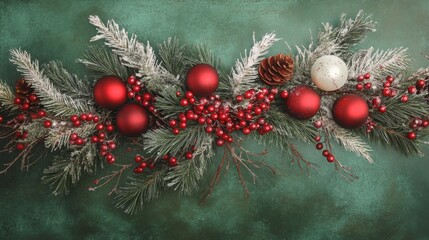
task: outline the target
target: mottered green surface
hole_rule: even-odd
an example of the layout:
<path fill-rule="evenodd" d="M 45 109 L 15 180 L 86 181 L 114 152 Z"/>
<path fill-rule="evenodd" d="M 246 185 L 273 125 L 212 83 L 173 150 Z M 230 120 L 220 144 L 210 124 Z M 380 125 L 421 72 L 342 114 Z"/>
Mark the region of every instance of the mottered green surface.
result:
<path fill-rule="evenodd" d="M 51 163 L 52 155 L 43 158 L 28 172 L 20 172 L 17 166 L 0 178 L 0 239 L 231 239 L 243 238 L 250 239 L 429 239 L 429 195 L 428 158 L 412 158 L 380 146 L 374 146 L 374 165 L 336 146 L 336 155 L 343 163 L 352 167 L 360 179 L 351 183 L 344 180 L 334 170 L 311 146 L 297 143 L 305 157 L 319 164 L 321 173 L 312 172 L 309 178 L 277 150 L 271 147 L 264 160 L 280 169 L 281 175 L 272 177 L 268 171 L 258 171 L 258 183 L 250 185 L 251 197 L 245 200 L 234 169 L 230 169 L 214 192 L 213 197 L 206 205 L 199 205 L 200 192 L 182 198 L 174 191 L 164 192 L 159 199 L 145 205 L 145 210 L 132 217 L 113 207 L 107 189 L 88 193 L 87 187 L 95 177 L 86 175 L 67 198 L 57 198 L 51 195 L 47 186 L 41 184 L 42 170 Z M 176 1 L 55 1 L 0 1 L 0 78 L 12 84 L 19 76 L 9 59 L 8 49 L 22 47 L 42 62 L 56 59 L 62 60 L 69 69 L 83 75 L 85 70 L 73 61 L 81 55 L 95 31 L 87 22 L 88 15 L 97 14 L 104 20 L 113 18 L 130 32 L 136 33 L 142 41 L 151 41 L 153 46 L 173 35 L 186 43 L 193 44 L 205 43 L 222 59 L 225 67 L 230 68 L 243 51 L 251 47 L 253 31 L 257 37 L 272 31 L 292 45 L 309 44 L 310 31 L 316 34 L 321 22 L 337 22 L 341 12 L 353 17 L 361 8 L 373 15 L 379 26 L 360 47 L 375 47 L 384 49 L 400 46 L 409 47 L 409 54 L 416 60 L 411 64 L 416 68 L 428 65 L 423 55 L 429 54 L 429 2 L 424 0 L 406 1 L 367 1 L 363 0 L 347 1 Z M 202 190 L 206 186 L 221 155 L 219 151 L 206 178 L 201 184 Z M 269 53 L 288 52 L 286 45 L 280 40 Z M 248 140 L 245 147 L 262 150 L 260 146 Z M 1 154 L 1 162 L 11 159 L 14 155 Z M 123 154 L 120 158 L 122 162 L 131 161 L 130 155 Z M 109 168 L 97 174 L 110 172 Z M 429 149 L 423 151 L 428 155 Z"/>

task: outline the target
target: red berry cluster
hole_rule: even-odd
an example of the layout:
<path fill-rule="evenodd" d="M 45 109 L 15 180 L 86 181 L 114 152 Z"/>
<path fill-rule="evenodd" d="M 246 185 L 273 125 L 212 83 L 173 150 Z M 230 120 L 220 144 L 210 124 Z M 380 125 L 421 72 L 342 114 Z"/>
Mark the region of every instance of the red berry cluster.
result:
<path fill-rule="evenodd" d="M 335 157 L 334 156 L 328 149 L 324 149 L 324 145 L 322 141 L 321 143 L 322 138 L 320 135 L 316 135 L 318 136 L 314 137 L 314 142 L 315 140 L 316 144 L 315 146 L 317 150 L 323 150 L 322 153 L 323 156 L 326 157 L 327 161 L 329 162 L 333 162 L 335 161 Z M 317 120 L 313 122 L 313 125 L 316 129 L 320 129 L 322 126 L 323 125 L 321 120 Z"/>
<path fill-rule="evenodd" d="M 217 137 L 216 142 L 217 146 L 223 146 L 225 142 L 232 143 L 233 139 L 230 133 L 241 130 L 243 134 L 247 135 L 255 131 L 262 135 L 272 131 L 273 126 L 266 121 L 261 115 L 270 108 L 270 103 L 274 100 L 277 93 L 277 89 L 271 89 L 263 88 L 258 91 L 252 89 L 247 91 L 243 94 L 236 97 L 236 102 L 248 101 L 246 106 L 235 109 L 231 109 L 228 105 L 224 104 L 219 96 L 211 96 L 197 100 L 192 92 L 187 91 L 184 97 L 180 101 L 180 105 L 184 107 L 189 107 L 193 108 L 179 114 L 177 119 L 170 120 L 169 125 L 172 129 L 172 133 L 176 135 L 180 133 L 180 129 L 186 129 L 189 120 L 205 126 L 206 133 L 214 133 Z M 180 91 L 176 95 L 181 96 Z"/>
<path fill-rule="evenodd" d="M 359 75 L 356 80 L 359 82 L 355 86 L 357 90 L 360 91 L 365 90 L 363 89 L 370 90 L 372 88 L 372 84 L 369 82 L 364 83 L 365 80 L 369 80 L 371 77 L 370 73 L 366 73 L 363 75 Z"/>
<path fill-rule="evenodd" d="M 417 132 L 424 128 L 428 127 L 429 125 L 429 119 L 426 119 L 424 120 L 420 118 L 415 118 L 413 119 L 412 119 L 409 125 L 411 131 L 407 133 L 407 138 L 411 140 L 413 140 L 417 138 Z"/>
<path fill-rule="evenodd" d="M 39 99 L 36 94 L 30 94 L 26 97 L 20 97 L 16 96 L 14 100 L 14 104 L 18 105 L 22 111 L 26 111 L 30 110 L 31 107 L 39 105 Z"/>
<path fill-rule="evenodd" d="M 425 89 L 428 87 L 427 84 L 427 80 L 425 79 L 418 79 L 415 84 L 408 87 L 408 89 L 407 89 L 409 94 L 419 94 Z"/>
<path fill-rule="evenodd" d="M 81 126 L 83 122 L 89 122 L 98 123 L 100 119 L 99 118 L 99 117 L 90 113 L 88 114 L 81 114 L 80 116 L 74 115 L 71 116 L 70 119 L 71 122 L 74 127 L 76 127 L 76 128 Z"/>
<path fill-rule="evenodd" d="M 147 109 L 150 113 L 155 113 L 156 111 L 154 104 L 155 103 L 155 99 L 150 93 L 146 92 L 144 88 L 142 87 L 142 83 L 136 76 L 132 75 L 127 79 L 128 87 L 128 98 L 133 99 Z"/>
<path fill-rule="evenodd" d="M 366 132 L 367 130 L 367 133 L 373 132 L 371 131 L 377 126 L 376 122 L 374 122 L 369 116 L 368 118 L 365 123 L 365 124 L 367 127 Z"/>

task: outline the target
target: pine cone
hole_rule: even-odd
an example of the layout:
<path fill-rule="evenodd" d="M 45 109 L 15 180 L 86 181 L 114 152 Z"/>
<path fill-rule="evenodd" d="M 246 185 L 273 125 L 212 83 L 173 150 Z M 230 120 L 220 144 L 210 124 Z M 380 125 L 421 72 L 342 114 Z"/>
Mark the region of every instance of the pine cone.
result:
<path fill-rule="evenodd" d="M 287 81 L 291 79 L 293 75 L 294 65 L 293 59 L 288 55 L 282 54 L 278 54 L 267 58 L 261 61 L 258 71 L 260 77 L 266 84 L 271 85 L 283 85 Z"/>
<path fill-rule="evenodd" d="M 18 79 L 15 86 L 15 93 L 16 97 L 22 98 L 26 98 L 31 94 L 33 93 L 33 89 L 32 89 L 30 84 L 28 84 L 28 82 L 23 79 Z"/>

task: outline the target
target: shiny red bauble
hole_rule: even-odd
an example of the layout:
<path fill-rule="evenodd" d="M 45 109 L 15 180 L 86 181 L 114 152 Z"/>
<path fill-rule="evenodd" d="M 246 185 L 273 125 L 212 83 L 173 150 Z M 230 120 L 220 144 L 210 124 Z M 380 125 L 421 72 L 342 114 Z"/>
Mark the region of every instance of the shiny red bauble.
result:
<path fill-rule="evenodd" d="M 290 91 L 289 95 L 285 102 L 286 104 L 286 110 L 289 115 L 295 118 L 303 120 L 312 118 L 318 111 L 320 107 L 321 99 L 320 95 L 316 91 L 310 87 L 304 86 L 298 86 L 291 91 Z"/>
<path fill-rule="evenodd" d="M 367 102 L 361 97 L 357 95 L 353 94 L 349 94 L 343 96 L 336 100 L 333 106 L 332 111 L 332 115 L 335 122 L 340 126 L 344 128 L 351 129 L 359 127 L 363 125 L 366 121 L 368 117 L 369 112 L 369 108 Z"/>
<path fill-rule="evenodd" d="M 116 76 L 105 76 L 99 79 L 98 79 L 94 87 L 93 92 L 95 101 L 98 106 L 111 110 L 115 109 L 119 107 L 125 103 L 127 99 L 127 89 L 125 84 L 122 79 Z"/>
<path fill-rule="evenodd" d="M 190 69 L 187 74 L 186 81 L 186 86 L 190 91 L 198 96 L 207 96 L 215 92 L 219 84 L 219 79 L 218 74 L 215 68 L 210 65 L 206 64 L 197 64 Z"/>
<path fill-rule="evenodd" d="M 131 137 L 135 137 L 143 133 L 148 130 L 150 120 L 149 115 L 145 109 L 141 105 L 134 103 L 128 103 L 121 108 L 118 112 L 116 118 L 116 122 L 118 130 L 123 135 Z"/>

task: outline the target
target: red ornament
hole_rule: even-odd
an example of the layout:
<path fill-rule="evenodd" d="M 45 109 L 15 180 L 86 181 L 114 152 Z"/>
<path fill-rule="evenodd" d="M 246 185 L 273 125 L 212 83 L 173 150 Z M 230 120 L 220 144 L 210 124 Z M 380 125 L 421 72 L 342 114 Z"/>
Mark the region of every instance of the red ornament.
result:
<path fill-rule="evenodd" d="M 147 130 L 149 126 L 149 116 L 146 110 L 141 106 L 135 103 L 129 103 L 121 108 L 117 114 L 116 121 L 117 127 L 120 133 L 126 136 L 133 137 L 137 136 Z"/>
<path fill-rule="evenodd" d="M 349 94 L 343 96 L 336 100 L 333 106 L 332 113 L 334 119 L 337 124 L 344 128 L 350 129 L 359 127 L 364 124 L 368 117 L 369 112 L 369 108 L 367 102 L 361 97 L 357 95 L 353 94 Z"/>
<path fill-rule="evenodd" d="M 103 108 L 110 109 L 114 109 L 121 106 L 126 102 L 127 98 L 127 89 L 125 83 L 119 77 L 115 76 L 106 76 L 99 79 L 96 83 L 93 90 L 94 96 L 95 101 L 97 105 Z"/>
<path fill-rule="evenodd" d="M 188 71 L 186 79 L 186 85 L 189 90 L 195 94 L 199 96 L 207 96 L 215 92 L 219 84 L 218 74 L 215 68 L 210 65 L 206 64 L 197 64 Z"/>
<path fill-rule="evenodd" d="M 286 110 L 289 115 L 295 118 L 304 120 L 312 118 L 318 111 L 320 107 L 320 103 L 321 99 L 319 94 L 313 89 L 309 87 L 305 86 L 298 86 L 289 93 L 289 97 L 285 100 L 286 106 Z"/>

